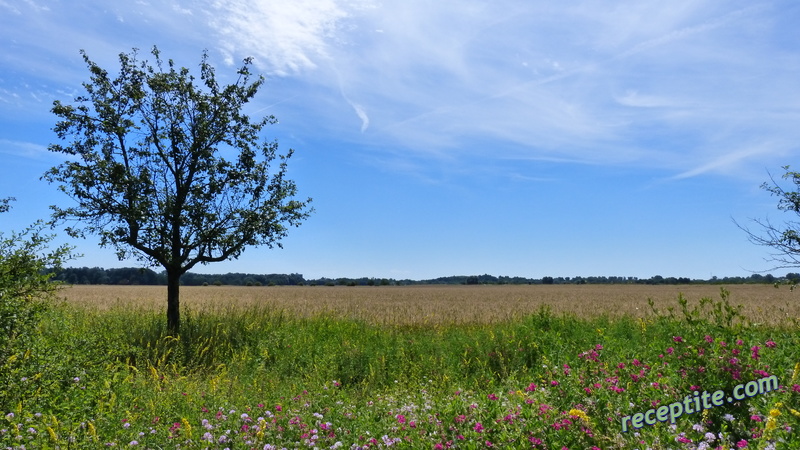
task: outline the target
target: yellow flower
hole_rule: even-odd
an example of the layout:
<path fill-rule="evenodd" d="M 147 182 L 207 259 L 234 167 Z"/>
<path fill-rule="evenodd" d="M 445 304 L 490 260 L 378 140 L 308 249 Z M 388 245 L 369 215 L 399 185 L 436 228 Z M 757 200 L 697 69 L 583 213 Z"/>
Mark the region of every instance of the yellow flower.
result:
<path fill-rule="evenodd" d="M 769 414 L 770 414 L 770 416 L 774 418 L 780 416 L 781 414 L 779 410 L 777 409 L 772 409 Z"/>
<path fill-rule="evenodd" d="M 187 436 L 190 440 L 192 438 L 192 434 L 191 432 L 192 428 L 189 422 L 186 418 L 181 418 L 181 422 L 183 426 L 186 431 Z"/>
<path fill-rule="evenodd" d="M 47 429 L 47 433 L 48 431 L 51 440 L 55 442 L 56 440 L 57 442 L 58 438 L 55 432 L 52 428 L 48 426 Z"/>
<path fill-rule="evenodd" d="M 588 416 L 584 411 L 577 409 L 572 409 L 569 411 L 569 415 L 572 416 L 578 417 L 584 421 L 586 422 L 590 421 Z"/>
<path fill-rule="evenodd" d="M 800 412 L 794 409 L 791 409 L 789 410 L 791 414 L 797 417 L 800 417 Z"/>
<path fill-rule="evenodd" d="M 258 423 L 258 427 L 259 429 L 256 435 L 259 439 L 263 438 L 264 432 L 265 429 L 267 425 L 266 421 L 262 418 L 260 418 Z"/>
<path fill-rule="evenodd" d="M 777 426 L 777 422 L 775 418 L 776 417 L 768 417 L 767 419 L 766 426 L 766 430 L 773 430 L 778 427 Z"/>
<path fill-rule="evenodd" d="M 88 427 L 90 436 L 96 441 L 97 439 L 97 432 L 95 427 L 92 422 L 88 422 Z"/>

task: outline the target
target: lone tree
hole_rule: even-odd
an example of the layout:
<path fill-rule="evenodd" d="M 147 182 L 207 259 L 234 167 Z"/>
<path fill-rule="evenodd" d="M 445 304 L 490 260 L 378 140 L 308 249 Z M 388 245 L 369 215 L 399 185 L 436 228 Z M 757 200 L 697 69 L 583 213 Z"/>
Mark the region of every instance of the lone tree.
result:
<path fill-rule="evenodd" d="M 179 289 L 181 276 L 196 265 L 237 258 L 247 246 L 265 245 L 272 249 L 287 234 L 288 225 L 297 226 L 311 214 L 310 199 L 295 201 L 296 185 L 286 177 L 287 162 L 294 151 L 279 154 L 277 142 L 262 140 L 260 133 L 266 125 L 278 122 L 272 115 L 255 122 L 241 111 L 265 82 L 261 76 L 251 82 L 251 59 L 245 59 L 234 84 L 219 86 L 205 51 L 200 62 L 200 83 L 187 68 L 176 68 L 173 60 L 163 61 L 156 46 L 152 48 L 155 64 L 138 60 L 137 50 L 119 55 L 120 73 L 114 78 L 80 51 L 92 77 L 83 86 L 87 94 L 76 97 L 74 106 L 55 101 L 52 111 L 60 119 L 53 129 L 66 145 L 50 144 L 49 150 L 75 157 L 47 171 L 42 177 L 75 200 L 78 205 L 64 209 L 53 205 L 53 223 L 78 222 L 65 230 L 73 237 L 85 237 L 86 233 L 99 235 L 101 246 L 113 245 L 120 260 L 133 255 L 150 266 L 163 266 L 167 275 L 167 325 L 174 334 L 180 330 Z"/>
<path fill-rule="evenodd" d="M 766 260 L 776 264 L 775 269 L 800 267 L 800 222 L 794 221 L 788 221 L 781 225 L 775 225 L 767 219 L 751 219 L 760 228 L 760 232 L 754 232 L 746 227 L 736 223 L 739 228 L 746 232 L 750 241 L 755 244 L 770 247 L 775 250 Z M 770 175 L 771 181 L 763 183 L 761 187 L 779 198 L 777 209 L 788 212 L 793 212 L 800 217 L 800 172 L 790 170 L 790 166 L 783 166 L 785 173 L 781 176 L 785 180 L 789 180 L 793 185 L 792 190 L 786 190 Z"/>

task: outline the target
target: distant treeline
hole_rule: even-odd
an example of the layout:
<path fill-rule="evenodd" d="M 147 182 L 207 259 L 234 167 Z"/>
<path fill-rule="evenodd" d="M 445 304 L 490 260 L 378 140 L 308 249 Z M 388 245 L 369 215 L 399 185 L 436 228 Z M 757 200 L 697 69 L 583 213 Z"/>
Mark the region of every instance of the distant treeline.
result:
<path fill-rule="evenodd" d="M 182 284 L 188 286 L 218 285 L 252 286 L 298 285 L 351 286 L 439 284 L 464 285 L 495 284 L 747 284 L 800 283 L 800 274 L 790 272 L 784 277 L 756 274 L 745 277 L 713 277 L 707 280 L 656 276 L 645 278 L 612 276 L 568 277 L 554 277 L 532 278 L 485 275 L 457 276 L 441 277 L 436 279 L 418 280 L 382 278 L 331 278 L 305 279 L 302 274 L 250 274 L 238 273 L 216 274 L 200 274 L 188 272 L 181 279 Z M 120 268 L 110 269 L 82 267 L 80 268 L 65 268 L 56 272 L 54 279 L 70 284 L 152 285 L 167 285 L 166 273 L 144 268 Z"/>

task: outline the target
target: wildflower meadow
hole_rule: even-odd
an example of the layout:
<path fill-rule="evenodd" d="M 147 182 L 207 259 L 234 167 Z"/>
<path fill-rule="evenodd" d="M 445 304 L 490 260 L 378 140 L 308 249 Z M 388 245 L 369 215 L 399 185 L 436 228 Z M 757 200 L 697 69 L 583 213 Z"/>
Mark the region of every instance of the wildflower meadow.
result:
<path fill-rule="evenodd" d="M 28 339 L 0 364 L 0 448 L 25 449 L 139 448 L 144 449 L 370 449 L 374 448 L 453 449 L 503 448 L 540 449 L 765 449 L 800 448 L 800 323 L 794 318 L 767 324 L 750 320 L 734 302 L 735 287 L 716 296 L 693 299 L 679 295 L 668 308 L 643 300 L 644 315 L 582 317 L 541 307 L 537 311 L 491 323 L 418 320 L 391 324 L 322 312 L 305 316 L 256 304 L 187 311 L 180 336 L 170 336 L 160 311 L 132 307 L 82 308 L 69 301 L 52 304 L 43 313 Z M 758 391 L 759 380 L 777 379 L 769 389 Z M 681 402 L 681 414 L 666 420 L 667 412 Z"/>

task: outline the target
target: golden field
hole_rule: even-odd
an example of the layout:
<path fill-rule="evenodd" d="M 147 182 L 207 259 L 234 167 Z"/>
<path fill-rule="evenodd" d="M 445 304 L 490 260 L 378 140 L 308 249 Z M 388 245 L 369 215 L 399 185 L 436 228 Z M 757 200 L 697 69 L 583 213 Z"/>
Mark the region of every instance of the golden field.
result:
<path fill-rule="evenodd" d="M 410 325 L 457 323 L 492 323 L 534 313 L 546 305 L 555 314 L 567 313 L 586 318 L 605 314 L 611 317 L 626 315 L 644 317 L 650 313 L 648 298 L 653 300 L 657 308 L 678 307 L 677 299 L 680 292 L 694 305 L 703 297 L 720 298 L 720 285 L 484 285 L 477 286 L 427 285 L 423 286 L 376 286 L 350 287 L 306 286 L 260 287 L 229 286 L 181 287 L 181 312 L 218 311 L 228 309 L 265 309 L 283 313 L 290 317 L 311 317 L 323 314 L 381 324 Z M 724 287 L 730 292 L 729 302 L 733 305 L 742 305 L 744 315 L 753 322 L 769 324 L 789 324 L 800 317 L 800 290 L 792 291 L 786 285 L 776 289 L 773 285 L 733 285 Z M 68 303 L 96 311 L 115 308 L 164 310 L 166 306 L 166 286 L 95 286 L 77 285 L 63 288 L 59 293 Z"/>

